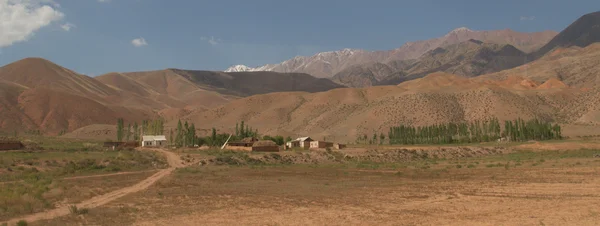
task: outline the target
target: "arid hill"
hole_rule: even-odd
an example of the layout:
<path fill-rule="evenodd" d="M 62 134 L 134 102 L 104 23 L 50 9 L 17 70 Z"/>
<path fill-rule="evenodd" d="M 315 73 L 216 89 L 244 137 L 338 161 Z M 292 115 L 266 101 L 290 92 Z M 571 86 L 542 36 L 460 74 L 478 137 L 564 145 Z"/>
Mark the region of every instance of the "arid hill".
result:
<path fill-rule="evenodd" d="M 600 88 L 600 43 L 595 43 L 584 48 L 575 47 L 563 48 L 558 48 L 539 59 L 530 63 L 511 69 L 481 76 L 480 79 L 485 80 L 491 79 L 496 80 L 503 80 L 510 76 L 518 76 L 530 79 L 539 83 L 546 81 L 553 78 L 558 80 L 571 87 L 584 88 Z"/>
<path fill-rule="evenodd" d="M 26 58 L 0 68 L 0 129 L 5 132 L 39 130 L 44 133 L 55 134 L 66 131 L 71 131 L 84 126 L 95 124 L 114 124 L 118 118 L 124 118 L 128 123 L 161 116 L 169 120 L 180 117 L 193 111 L 213 108 L 226 103 L 231 100 L 250 95 L 274 92 L 293 91 L 318 92 L 343 87 L 327 79 L 318 79 L 306 74 L 284 74 L 273 72 L 229 73 L 202 71 L 191 71 L 172 69 L 158 71 L 125 73 L 111 73 L 94 78 L 79 74 L 41 58 Z"/>
<path fill-rule="evenodd" d="M 59 91 L 62 91 L 91 98 L 97 100 L 112 95 L 116 95 L 116 92 L 105 85 L 87 76 L 79 74 L 68 69 L 62 67 L 42 58 L 26 58 L 1 67 L 0 68 L 0 80 L 11 82 L 29 88 L 33 88 L 44 87 Z"/>
<path fill-rule="evenodd" d="M 209 128 L 213 127 L 226 132 L 232 132 L 236 122 L 243 120 L 263 133 L 297 136 L 305 135 L 334 140 L 352 142 L 360 134 L 387 133 L 389 126 L 402 124 L 413 125 L 426 125 L 451 121 L 463 121 L 482 120 L 494 115 L 500 119 L 530 118 L 534 117 L 568 123 L 576 122 L 583 112 L 563 111 L 563 107 L 570 106 L 575 102 L 584 100 L 586 95 L 598 96 L 598 92 L 586 91 L 565 86 L 546 88 L 530 80 L 514 77 L 501 81 L 484 81 L 466 78 L 454 75 L 436 73 L 398 86 L 383 86 L 358 89 L 354 88 L 337 89 L 313 94 L 298 92 L 258 95 L 233 101 L 219 108 L 193 112 L 185 118 L 195 123 L 199 128 Z"/>
<path fill-rule="evenodd" d="M 557 48 L 566 48 L 574 46 L 581 47 L 585 47 L 596 42 L 600 42 L 600 11 L 587 14 L 581 17 L 566 28 L 557 35 L 545 45 L 533 53 L 531 58 L 535 59 L 539 58 Z"/>

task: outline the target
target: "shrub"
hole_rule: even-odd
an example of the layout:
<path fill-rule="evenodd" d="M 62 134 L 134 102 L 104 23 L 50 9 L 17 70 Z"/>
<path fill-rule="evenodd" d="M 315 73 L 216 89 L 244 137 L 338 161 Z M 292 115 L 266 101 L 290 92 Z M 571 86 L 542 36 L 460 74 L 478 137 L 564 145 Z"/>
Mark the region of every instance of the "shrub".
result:
<path fill-rule="evenodd" d="M 28 225 L 27 221 L 23 220 L 19 220 L 21 221 L 18 221 L 16 225 L 19 226 L 27 226 Z"/>
<path fill-rule="evenodd" d="M 79 215 L 86 214 L 88 213 L 88 209 L 86 208 L 78 208 L 78 207 L 74 205 L 71 205 L 68 207 L 71 214 L 75 215 Z"/>

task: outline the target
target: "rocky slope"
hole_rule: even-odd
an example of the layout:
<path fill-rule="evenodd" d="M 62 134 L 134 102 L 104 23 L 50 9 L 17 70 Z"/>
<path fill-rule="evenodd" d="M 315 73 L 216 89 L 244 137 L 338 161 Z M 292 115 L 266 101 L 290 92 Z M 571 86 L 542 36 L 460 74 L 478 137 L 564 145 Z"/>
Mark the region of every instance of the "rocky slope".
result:
<path fill-rule="evenodd" d="M 412 42 L 407 43 L 396 49 L 385 51 L 370 51 L 354 49 L 345 49 L 338 51 L 324 52 L 316 54 L 312 56 L 299 56 L 289 60 L 276 64 L 271 64 L 253 68 L 237 65 L 225 71 L 241 70 L 259 71 L 296 72 L 307 73 L 322 78 L 331 78 L 336 74 L 348 68 L 358 64 L 375 63 L 384 63 L 401 60 L 414 59 L 421 57 L 425 53 L 440 47 L 444 47 L 467 41 L 471 39 L 479 40 L 487 43 L 504 44 L 509 44 L 525 52 L 530 52 L 537 49 L 546 43 L 558 33 L 551 31 L 547 31 L 531 33 L 525 33 L 514 31 L 509 29 L 489 31 L 474 31 L 467 28 L 458 28 L 441 37 L 428 40 Z"/>

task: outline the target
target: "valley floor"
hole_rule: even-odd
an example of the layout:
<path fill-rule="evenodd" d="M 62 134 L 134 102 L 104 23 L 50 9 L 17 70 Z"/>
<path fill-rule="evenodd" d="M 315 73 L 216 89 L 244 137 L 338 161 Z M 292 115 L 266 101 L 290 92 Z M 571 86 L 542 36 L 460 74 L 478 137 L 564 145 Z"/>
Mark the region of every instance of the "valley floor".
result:
<path fill-rule="evenodd" d="M 308 225 L 549 225 L 596 225 L 600 220 L 600 158 L 596 157 L 600 153 L 597 149 L 557 150 L 547 148 L 543 151 L 517 151 L 483 156 L 452 159 L 425 159 L 412 161 L 387 163 L 365 162 L 326 164 L 302 164 L 290 165 L 262 164 L 238 166 L 194 166 L 178 169 L 170 176 L 164 178 L 145 190 L 130 194 L 107 204 L 90 210 L 86 215 L 69 215 L 50 220 L 34 222 L 29 225 Z"/>

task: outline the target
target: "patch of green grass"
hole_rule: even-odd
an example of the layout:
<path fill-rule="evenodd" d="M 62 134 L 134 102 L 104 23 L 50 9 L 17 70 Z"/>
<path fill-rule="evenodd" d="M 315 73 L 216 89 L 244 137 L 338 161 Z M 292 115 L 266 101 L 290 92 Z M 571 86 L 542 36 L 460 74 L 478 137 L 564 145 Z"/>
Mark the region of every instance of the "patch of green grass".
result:
<path fill-rule="evenodd" d="M 476 168 L 476 165 L 472 164 L 470 164 L 466 167 L 469 168 Z"/>

